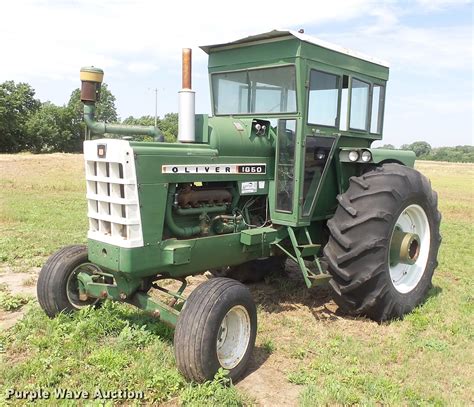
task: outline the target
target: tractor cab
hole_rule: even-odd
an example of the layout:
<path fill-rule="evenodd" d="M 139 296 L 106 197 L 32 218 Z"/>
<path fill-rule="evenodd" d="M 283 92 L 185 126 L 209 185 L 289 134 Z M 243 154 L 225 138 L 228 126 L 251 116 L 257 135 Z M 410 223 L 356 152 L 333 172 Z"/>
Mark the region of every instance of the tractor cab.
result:
<path fill-rule="evenodd" d="M 387 63 L 308 36 L 298 32 L 286 30 L 276 30 L 228 43 L 200 47 L 209 55 L 209 66 L 212 112 L 215 118 L 226 117 L 235 122 L 248 118 L 254 119 L 257 126 L 263 126 L 258 120 L 268 120 L 275 150 L 275 176 L 269 190 L 271 217 L 275 223 L 292 226 L 308 225 L 312 220 L 324 219 L 333 213 L 336 202 L 335 196 L 346 187 L 339 175 L 343 170 L 339 161 L 331 159 L 338 151 L 343 160 L 363 164 L 370 163 L 373 157 L 368 149 L 373 141 L 382 138 L 383 118 L 386 83 L 389 72 Z M 357 148 L 349 160 L 349 151 L 340 150 L 346 147 Z"/>

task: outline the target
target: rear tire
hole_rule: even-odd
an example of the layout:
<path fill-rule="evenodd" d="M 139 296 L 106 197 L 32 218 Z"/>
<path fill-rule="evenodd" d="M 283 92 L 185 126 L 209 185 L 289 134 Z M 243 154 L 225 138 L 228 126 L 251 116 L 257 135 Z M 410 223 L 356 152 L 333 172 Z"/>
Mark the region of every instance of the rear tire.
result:
<path fill-rule="evenodd" d="M 37 296 L 40 305 L 47 315 L 52 318 L 61 312 L 71 313 L 89 305 L 97 306 L 101 301 L 95 298 L 84 301 L 79 300 L 79 295 L 77 287 L 77 279 L 75 279 L 75 275 L 83 265 L 88 264 L 88 251 L 86 246 L 82 245 L 74 245 L 62 248 L 52 255 L 47 261 L 41 270 L 38 278 L 37 289 Z"/>
<path fill-rule="evenodd" d="M 334 216 L 327 224 L 330 232 L 330 237 L 324 251 L 332 278 L 330 282 L 335 302 L 345 311 L 354 315 L 365 315 L 376 321 L 382 321 L 401 317 L 410 312 L 426 298 L 437 263 L 437 256 L 441 238 L 439 231 L 441 216 L 437 208 L 437 194 L 432 190 L 428 179 L 414 169 L 396 164 L 386 164 L 358 177 L 352 177 L 347 191 L 338 197 L 339 204 Z M 390 263 L 390 245 L 395 228 L 401 228 L 406 233 L 416 233 L 420 235 L 420 250 L 415 265 L 400 264 L 396 267 Z"/>
<path fill-rule="evenodd" d="M 174 338 L 174 348 L 177 365 L 182 374 L 189 380 L 199 382 L 213 379 L 220 367 L 229 371 L 229 377 L 235 381 L 244 373 L 254 348 L 257 329 L 257 318 L 255 305 L 247 287 L 237 281 L 227 278 L 215 278 L 201 284 L 190 294 L 180 315 L 176 326 Z"/>

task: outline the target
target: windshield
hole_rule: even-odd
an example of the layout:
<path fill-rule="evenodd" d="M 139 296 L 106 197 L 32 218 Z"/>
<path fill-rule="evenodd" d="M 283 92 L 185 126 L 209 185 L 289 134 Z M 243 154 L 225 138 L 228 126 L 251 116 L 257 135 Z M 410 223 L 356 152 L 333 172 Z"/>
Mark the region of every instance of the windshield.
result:
<path fill-rule="evenodd" d="M 281 67 L 260 69 L 212 74 L 212 81 L 214 108 L 214 114 L 218 115 L 231 114 L 245 114 L 256 113 L 260 114 L 289 113 L 296 112 L 296 89 L 295 66 L 285 66 Z"/>

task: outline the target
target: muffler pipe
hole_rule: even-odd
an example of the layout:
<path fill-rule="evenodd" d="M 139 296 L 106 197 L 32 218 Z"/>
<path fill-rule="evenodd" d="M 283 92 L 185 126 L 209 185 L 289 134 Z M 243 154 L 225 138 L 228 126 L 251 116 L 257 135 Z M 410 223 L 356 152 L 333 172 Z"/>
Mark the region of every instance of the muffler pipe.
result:
<path fill-rule="evenodd" d="M 192 69 L 192 50 L 189 48 L 184 48 L 182 52 L 182 88 L 179 92 L 179 106 L 178 113 L 179 111 L 178 128 L 178 141 L 184 143 L 191 143 L 195 142 L 195 92 L 191 89 L 192 85 L 191 75 Z"/>
<path fill-rule="evenodd" d="M 191 76 L 192 66 L 192 50 L 189 48 L 184 48 L 182 51 L 182 88 L 185 89 L 192 89 L 192 80 Z"/>

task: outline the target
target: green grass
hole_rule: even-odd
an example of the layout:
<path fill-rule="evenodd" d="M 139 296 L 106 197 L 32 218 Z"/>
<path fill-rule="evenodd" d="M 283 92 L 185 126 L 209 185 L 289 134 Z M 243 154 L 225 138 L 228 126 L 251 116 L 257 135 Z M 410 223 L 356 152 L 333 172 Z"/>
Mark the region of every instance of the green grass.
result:
<path fill-rule="evenodd" d="M 474 374 L 472 368 L 474 364 L 474 289 L 473 279 L 474 253 L 472 246 L 474 229 L 472 224 L 474 208 L 473 166 L 444 166 L 440 163 L 419 163 L 418 168 L 431 178 L 433 188 L 439 192 L 439 204 L 443 217 L 441 228 L 443 239 L 439 257 L 439 263 L 427 301 L 401 321 L 378 325 L 360 319 L 344 321 L 328 326 L 324 333 L 314 333 L 321 339 L 316 343 L 303 339 L 304 348 L 311 352 L 288 371 L 288 381 L 302 386 L 300 404 L 304 406 L 327 404 L 351 404 L 374 405 L 378 404 L 405 405 L 468 405 L 473 403 Z M 309 330 L 306 335 L 311 336 L 313 332 Z"/>
<path fill-rule="evenodd" d="M 87 391 L 92 396 L 97 390 L 110 391 L 121 389 L 144 392 L 146 403 L 158 403 L 174 399 L 184 405 L 242 405 L 244 400 L 234 387 L 230 386 L 224 374 L 220 372 L 214 381 L 199 385 L 187 384 L 175 367 L 172 346 L 172 330 L 140 311 L 129 306 L 108 302 L 98 309 L 86 308 L 73 315 L 61 315 L 51 320 L 36 306 L 32 306 L 26 316 L 11 329 L 0 336 L 0 343 L 4 343 L 5 353 L 1 354 L 3 366 L 9 366 L 0 374 L 0 381 L 3 395 L 8 388 L 27 390 L 44 389 L 53 393 L 57 388 Z"/>
<path fill-rule="evenodd" d="M 40 267 L 46 257 L 58 248 L 72 242 L 81 243 L 86 242 L 87 219 L 84 215 L 86 210 L 85 189 L 82 173 L 82 156 L 65 154 L 54 154 L 46 156 L 19 155 L 15 156 L 6 155 L 0 156 L 0 262 L 19 271 L 25 271 L 32 267 Z"/>
<path fill-rule="evenodd" d="M 426 302 L 403 320 L 379 325 L 366 319 L 342 317 L 334 314 L 335 307 L 321 289 L 306 290 L 302 281 L 278 279 L 266 286 L 257 298 L 259 319 L 258 346 L 277 367 L 282 380 L 296 385 L 300 391 L 299 403 L 303 406 L 345 404 L 378 405 L 472 405 L 474 350 L 473 238 L 474 200 L 474 166 L 423 162 L 418 168 L 431 178 L 434 189 L 439 192 L 443 241 L 430 295 Z M 253 405 L 253 400 L 228 383 L 221 371 L 214 381 L 200 385 L 188 384 L 176 370 L 172 346 L 172 330 L 130 306 L 106 302 L 99 310 L 86 309 L 72 316 L 62 315 L 52 320 L 46 317 L 35 302 L 29 302 L 26 316 L 11 329 L 0 333 L 0 398 L 9 387 L 24 390 L 64 388 L 94 392 L 97 388 L 108 390 L 124 389 L 144 391 L 147 403 L 164 403 L 191 405 Z M 41 266 L 50 254 L 63 245 L 84 242 L 87 228 L 81 156 L 55 154 L 46 156 L 0 156 L 0 266 L 26 271 L 33 266 Z"/>
<path fill-rule="evenodd" d="M 183 405 L 237 406 L 248 403 L 248 399 L 237 391 L 220 372 L 214 381 L 198 385 L 186 383 L 175 367 L 171 329 L 130 306 L 110 303 L 97 310 L 86 309 L 72 316 L 62 315 L 52 320 L 46 317 L 36 302 L 30 305 L 25 317 L 11 329 L 0 334 L 0 405 L 7 389 L 32 390 L 40 388 L 53 392 L 57 388 L 88 391 L 93 396 L 95 389 L 110 390 L 124 389 L 143 391 L 146 403 L 158 403 L 170 400 Z M 41 156 L 23 155 L 0 155 L 0 264 L 20 272 L 41 266 L 49 255 L 62 246 L 86 241 L 87 225 L 84 179 L 82 169 L 82 155 L 53 154 Z M 0 293 L 0 310 L 17 310 L 27 302 L 23 295 L 12 295 L 2 286 Z M 48 400 L 39 403 L 48 404 Z"/>
<path fill-rule="evenodd" d="M 14 311 L 19 309 L 29 302 L 30 300 L 29 298 L 23 295 L 19 294 L 12 294 L 6 290 L 0 290 L 0 310 L 9 311 Z"/>

